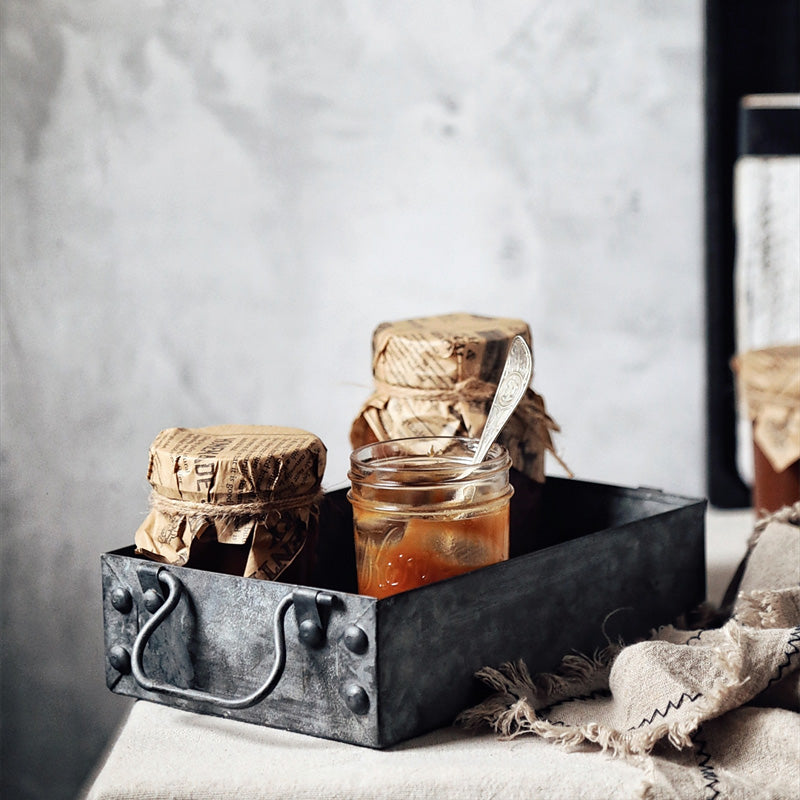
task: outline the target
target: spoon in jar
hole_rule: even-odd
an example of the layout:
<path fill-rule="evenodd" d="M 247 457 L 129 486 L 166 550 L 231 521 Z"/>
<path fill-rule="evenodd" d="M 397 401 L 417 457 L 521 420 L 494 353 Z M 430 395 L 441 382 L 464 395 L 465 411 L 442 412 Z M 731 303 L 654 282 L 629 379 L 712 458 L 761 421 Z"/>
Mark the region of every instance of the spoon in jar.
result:
<path fill-rule="evenodd" d="M 533 370 L 533 360 L 531 352 L 525 340 L 520 336 L 515 336 L 512 341 L 482 434 L 471 462 L 471 467 L 481 463 L 505 424 L 519 403 L 529 385 Z"/>

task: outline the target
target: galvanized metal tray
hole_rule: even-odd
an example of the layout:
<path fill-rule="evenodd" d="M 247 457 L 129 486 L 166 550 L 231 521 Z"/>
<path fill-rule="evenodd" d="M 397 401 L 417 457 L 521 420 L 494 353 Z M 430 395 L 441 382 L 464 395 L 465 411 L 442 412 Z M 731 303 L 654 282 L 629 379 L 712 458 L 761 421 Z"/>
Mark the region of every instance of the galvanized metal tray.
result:
<path fill-rule="evenodd" d="M 533 672 L 552 670 L 566 652 L 590 652 L 606 643 L 606 635 L 630 640 L 694 607 L 705 598 L 705 501 L 663 493 L 549 477 L 543 488 L 517 481 L 517 509 L 525 509 L 525 517 L 512 513 L 512 533 L 517 541 L 534 538 L 539 548 L 494 566 L 381 600 L 356 594 L 351 512 L 343 490 L 326 494 L 321 512 L 320 558 L 315 586 L 295 586 L 159 564 L 133 556 L 132 546 L 101 556 L 107 683 L 111 691 L 182 708 L 381 749 L 451 722 L 459 711 L 480 700 L 484 690 L 473 674 L 482 667 L 522 658 Z"/>

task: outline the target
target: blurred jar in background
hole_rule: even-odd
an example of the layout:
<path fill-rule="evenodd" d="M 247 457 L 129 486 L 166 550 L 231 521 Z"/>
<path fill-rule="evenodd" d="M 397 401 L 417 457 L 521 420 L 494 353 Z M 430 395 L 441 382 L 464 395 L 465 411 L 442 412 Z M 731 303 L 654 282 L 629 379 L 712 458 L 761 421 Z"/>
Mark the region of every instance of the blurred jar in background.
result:
<path fill-rule="evenodd" d="M 752 429 L 754 477 L 753 484 L 753 506 L 758 517 L 800 501 L 800 344 L 749 351 L 735 358 L 733 364 L 737 377 L 738 392 L 746 408 Z"/>
<path fill-rule="evenodd" d="M 741 99 L 738 131 L 739 153 L 734 170 L 734 192 L 736 239 L 735 284 L 736 358 L 731 362 L 737 375 L 739 418 L 737 441 L 737 463 L 742 478 L 752 486 L 752 502 L 758 516 L 800 500 L 798 457 L 800 453 L 800 366 L 797 355 L 800 345 L 800 94 L 749 95 Z"/>

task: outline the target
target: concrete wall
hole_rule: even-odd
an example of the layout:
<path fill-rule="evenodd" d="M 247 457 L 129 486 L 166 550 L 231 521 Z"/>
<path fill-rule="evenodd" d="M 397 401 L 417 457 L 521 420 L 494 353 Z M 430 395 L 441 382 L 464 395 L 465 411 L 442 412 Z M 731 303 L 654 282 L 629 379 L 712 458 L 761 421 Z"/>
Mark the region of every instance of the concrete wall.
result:
<path fill-rule="evenodd" d="M 558 448 L 580 478 L 702 494 L 702 3 L 686 0 L 432 2 L 236 2 L 5 0 L 2 11 L 2 770 L 8 797 L 71 797 L 128 704 L 104 688 L 99 553 L 129 543 L 147 508 L 147 447 L 160 428 L 233 422 L 295 425 L 316 432 L 329 445 L 328 487 L 343 485 L 349 423 L 370 388 L 370 333 L 381 321 L 458 310 L 525 318 L 535 334 L 536 387 L 563 428 Z"/>

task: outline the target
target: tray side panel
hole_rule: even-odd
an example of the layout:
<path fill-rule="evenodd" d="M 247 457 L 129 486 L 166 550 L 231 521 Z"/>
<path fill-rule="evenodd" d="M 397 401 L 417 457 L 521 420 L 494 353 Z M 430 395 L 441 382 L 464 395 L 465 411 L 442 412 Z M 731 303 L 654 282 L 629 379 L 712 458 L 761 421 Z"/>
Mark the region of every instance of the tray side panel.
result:
<path fill-rule="evenodd" d="M 536 550 L 604 530 L 620 527 L 635 521 L 651 518 L 674 508 L 693 504 L 697 499 L 667 494 L 657 489 L 635 488 L 563 478 L 549 477 L 543 487 L 541 511 L 534 537 Z"/>
<path fill-rule="evenodd" d="M 115 692 L 205 714 L 227 717 L 367 746 L 377 746 L 377 722 L 378 716 L 375 663 L 375 600 L 337 592 L 332 609 L 323 611 L 327 624 L 326 638 L 318 648 L 301 643 L 295 613 L 290 606 L 284 621 L 287 657 L 283 674 L 272 694 L 250 708 L 228 709 L 203 700 L 187 699 L 144 689 L 135 680 L 129 670 L 117 668 L 106 658 L 106 684 Z M 288 584 L 253 580 L 169 566 L 168 570 L 180 579 L 184 589 L 177 607 L 153 634 L 142 658 L 147 677 L 182 688 L 196 689 L 225 697 L 244 697 L 260 686 L 268 675 L 274 661 L 273 616 L 280 599 L 298 587 Z M 126 555 L 107 554 L 102 557 L 103 600 L 106 655 L 116 646 L 132 653 L 135 637 L 151 614 L 146 608 L 138 571 L 144 562 Z M 122 613 L 111 601 L 114 590 L 125 589 L 131 597 L 131 610 Z M 362 647 L 356 652 L 346 644 L 346 633 L 354 624 L 363 631 Z M 355 713 L 346 701 L 349 688 L 360 687 L 366 699 Z"/>
<path fill-rule="evenodd" d="M 452 722 L 456 715 L 485 696 L 485 690 L 473 675 L 480 668 L 522 658 L 533 673 L 553 670 L 565 654 L 575 651 L 589 653 L 620 637 L 627 642 L 647 634 L 652 627 L 670 622 L 705 598 L 704 500 L 681 508 L 662 503 L 663 513 L 561 544 L 428 587 L 382 600 L 378 604 L 380 715 L 380 739 L 382 747 Z"/>

